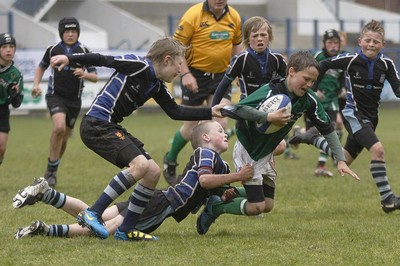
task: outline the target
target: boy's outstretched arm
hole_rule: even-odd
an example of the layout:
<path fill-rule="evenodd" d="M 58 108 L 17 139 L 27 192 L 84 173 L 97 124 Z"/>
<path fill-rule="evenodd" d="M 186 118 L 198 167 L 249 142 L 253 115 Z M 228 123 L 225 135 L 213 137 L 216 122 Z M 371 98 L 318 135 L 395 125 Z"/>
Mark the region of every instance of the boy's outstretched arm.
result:
<path fill-rule="evenodd" d="M 237 105 L 234 106 L 230 105 L 225 105 L 221 110 L 221 115 L 229 117 L 233 119 L 240 120 L 254 121 L 260 123 L 268 122 L 284 127 L 290 120 L 290 114 L 287 114 L 285 109 L 283 108 L 270 113 L 267 113 L 263 111 L 258 110 L 255 108 L 249 106 Z"/>
<path fill-rule="evenodd" d="M 223 185 L 224 185 L 236 182 L 248 181 L 249 180 L 253 177 L 254 171 L 253 167 L 250 165 L 246 165 L 241 168 L 239 172 L 235 173 L 225 174 L 204 174 L 199 177 L 200 186 L 206 189 L 211 189 L 219 187 Z"/>

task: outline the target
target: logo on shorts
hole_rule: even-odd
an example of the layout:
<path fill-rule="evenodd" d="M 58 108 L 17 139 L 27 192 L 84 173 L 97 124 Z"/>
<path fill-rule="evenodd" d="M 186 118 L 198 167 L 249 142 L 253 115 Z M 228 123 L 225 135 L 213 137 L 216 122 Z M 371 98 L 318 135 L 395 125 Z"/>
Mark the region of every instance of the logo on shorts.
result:
<path fill-rule="evenodd" d="M 115 136 L 121 140 L 124 140 L 125 138 L 124 134 L 120 131 L 117 131 L 115 134 Z"/>

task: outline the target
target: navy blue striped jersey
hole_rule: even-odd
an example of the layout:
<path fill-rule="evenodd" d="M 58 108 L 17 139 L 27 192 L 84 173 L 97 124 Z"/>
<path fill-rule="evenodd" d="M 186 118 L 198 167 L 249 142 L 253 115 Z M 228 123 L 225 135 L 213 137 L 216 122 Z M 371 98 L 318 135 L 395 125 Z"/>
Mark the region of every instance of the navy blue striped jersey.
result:
<path fill-rule="evenodd" d="M 90 73 L 96 73 L 96 68 L 91 65 L 82 65 L 73 63 L 59 71 L 52 68 L 48 83 L 47 94 L 55 94 L 60 96 L 65 99 L 73 100 L 80 99 L 84 85 L 84 80 L 79 78 L 73 74 L 75 68 L 82 68 L 86 69 Z M 46 70 L 50 65 L 50 57 L 57 55 L 68 55 L 74 53 L 90 53 L 89 49 L 79 42 L 75 43 L 73 46 L 68 48 L 62 41 L 56 44 L 48 47 L 39 65 L 42 69 Z"/>
<path fill-rule="evenodd" d="M 179 222 L 189 215 L 193 209 L 204 201 L 209 194 L 208 190 L 200 186 L 199 177 L 203 174 L 228 174 L 230 171 L 228 163 L 223 160 L 218 153 L 208 148 L 199 147 L 194 152 L 186 166 L 181 181 L 175 187 L 170 187 L 163 192 L 166 197 L 175 211 L 173 215 L 174 219 Z"/>
<path fill-rule="evenodd" d="M 273 53 L 269 48 L 262 54 L 257 54 L 250 47 L 246 50 L 241 52 L 237 55 L 233 56 L 223 79 L 216 90 L 212 105 L 218 104 L 221 100 L 226 91 L 233 80 L 238 76 L 241 94 L 240 98 L 243 99 L 259 88 L 264 84 L 266 84 L 272 80 L 278 78 L 286 77 L 286 62 L 281 54 Z"/>
<path fill-rule="evenodd" d="M 178 105 L 168 90 L 164 82 L 157 78 L 151 61 L 146 58 L 131 54 L 120 56 L 108 56 L 94 53 L 84 55 L 76 54 L 68 56 L 70 62 L 77 62 L 83 64 L 89 63 L 98 66 L 102 66 L 115 69 L 115 71 L 102 89 L 95 98 L 90 108 L 86 114 L 104 121 L 119 123 L 152 97 L 157 103 L 167 114 L 171 118 L 177 120 L 190 120 L 194 121 L 211 119 L 211 109 L 207 107 L 201 108 L 193 108 Z"/>
<path fill-rule="evenodd" d="M 234 56 L 226 72 L 227 77 L 232 80 L 239 76 L 241 94 L 241 98 L 247 97 L 250 94 L 259 88 L 260 86 L 269 82 L 273 79 L 285 77 L 286 75 L 286 63 L 282 55 L 276 53 L 272 53 L 268 48 L 263 54 L 257 54 L 250 48 Z"/>
<path fill-rule="evenodd" d="M 345 73 L 347 92 L 345 109 L 354 112 L 356 116 L 377 120 L 380 101 L 380 97 L 384 85 L 384 81 L 387 80 L 391 86 L 394 93 L 397 97 L 400 97 L 400 80 L 394 62 L 390 59 L 380 53 L 372 60 L 369 59 L 360 51 L 351 54 L 347 53 L 326 59 L 320 62 L 321 68 L 318 80 L 313 86 L 317 86 L 324 73 L 329 69 L 342 69 Z"/>

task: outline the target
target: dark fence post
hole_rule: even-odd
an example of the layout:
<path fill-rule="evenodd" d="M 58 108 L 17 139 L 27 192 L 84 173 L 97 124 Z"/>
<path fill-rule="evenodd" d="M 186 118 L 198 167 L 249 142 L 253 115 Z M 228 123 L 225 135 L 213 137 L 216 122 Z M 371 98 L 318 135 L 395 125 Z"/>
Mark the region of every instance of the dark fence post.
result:
<path fill-rule="evenodd" d="M 10 10 L 8 13 L 8 21 L 9 33 L 12 35 L 14 35 L 14 23 L 13 14 Z"/>
<path fill-rule="evenodd" d="M 314 51 L 317 50 L 319 45 L 318 46 L 319 41 L 318 24 L 318 20 L 315 19 L 313 22 L 314 28 L 314 32 L 313 41 Z"/>
<path fill-rule="evenodd" d="M 291 20 L 292 19 L 288 18 L 286 20 L 286 53 L 288 58 L 290 57 L 291 53 L 291 41 L 292 43 L 291 37 L 291 33 L 292 29 Z"/>

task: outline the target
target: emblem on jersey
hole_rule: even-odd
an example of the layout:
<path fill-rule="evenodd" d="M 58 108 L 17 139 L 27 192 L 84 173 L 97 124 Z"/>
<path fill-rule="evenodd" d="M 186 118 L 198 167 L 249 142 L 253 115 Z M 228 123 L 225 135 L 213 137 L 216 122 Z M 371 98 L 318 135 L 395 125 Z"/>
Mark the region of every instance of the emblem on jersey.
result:
<path fill-rule="evenodd" d="M 183 30 L 183 26 L 181 25 L 180 24 L 177 28 L 177 30 L 182 31 Z"/>
<path fill-rule="evenodd" d="M 225 31 L 221 32 L 211 32 L 210 35 L 210 39 L 215 40 L 228 40 L 229 38 L 229 33 Z"/>
<path fill-rule="evenodd" d="M 353 76 L 354 78 L 355 79 L 361 79 L 361 75 L 360 77 L 359 72 L 355 72 L 357 73 Z"/>
<path fill-rule="evenodd" d="M 120 140 L 124 140 L 125 138 L 124 134 L 120 131 L 116 131 L 118 132 L 115 132 L 115 136 L 119 138 Z"/>
<path fill-rule="evenodd" d="M 205 28 L 209 27 L 208 22 L 206 21 L 204 22 L 200 22 L 200 28 Z"/>
<path fill-rule="evenodd" d="M 248 75 L 247 74 L 247 78 L 252 79 L 256 78 L 255 77 L 255 74 L 254 76 L 253 72 L 250 71 Z"/>

